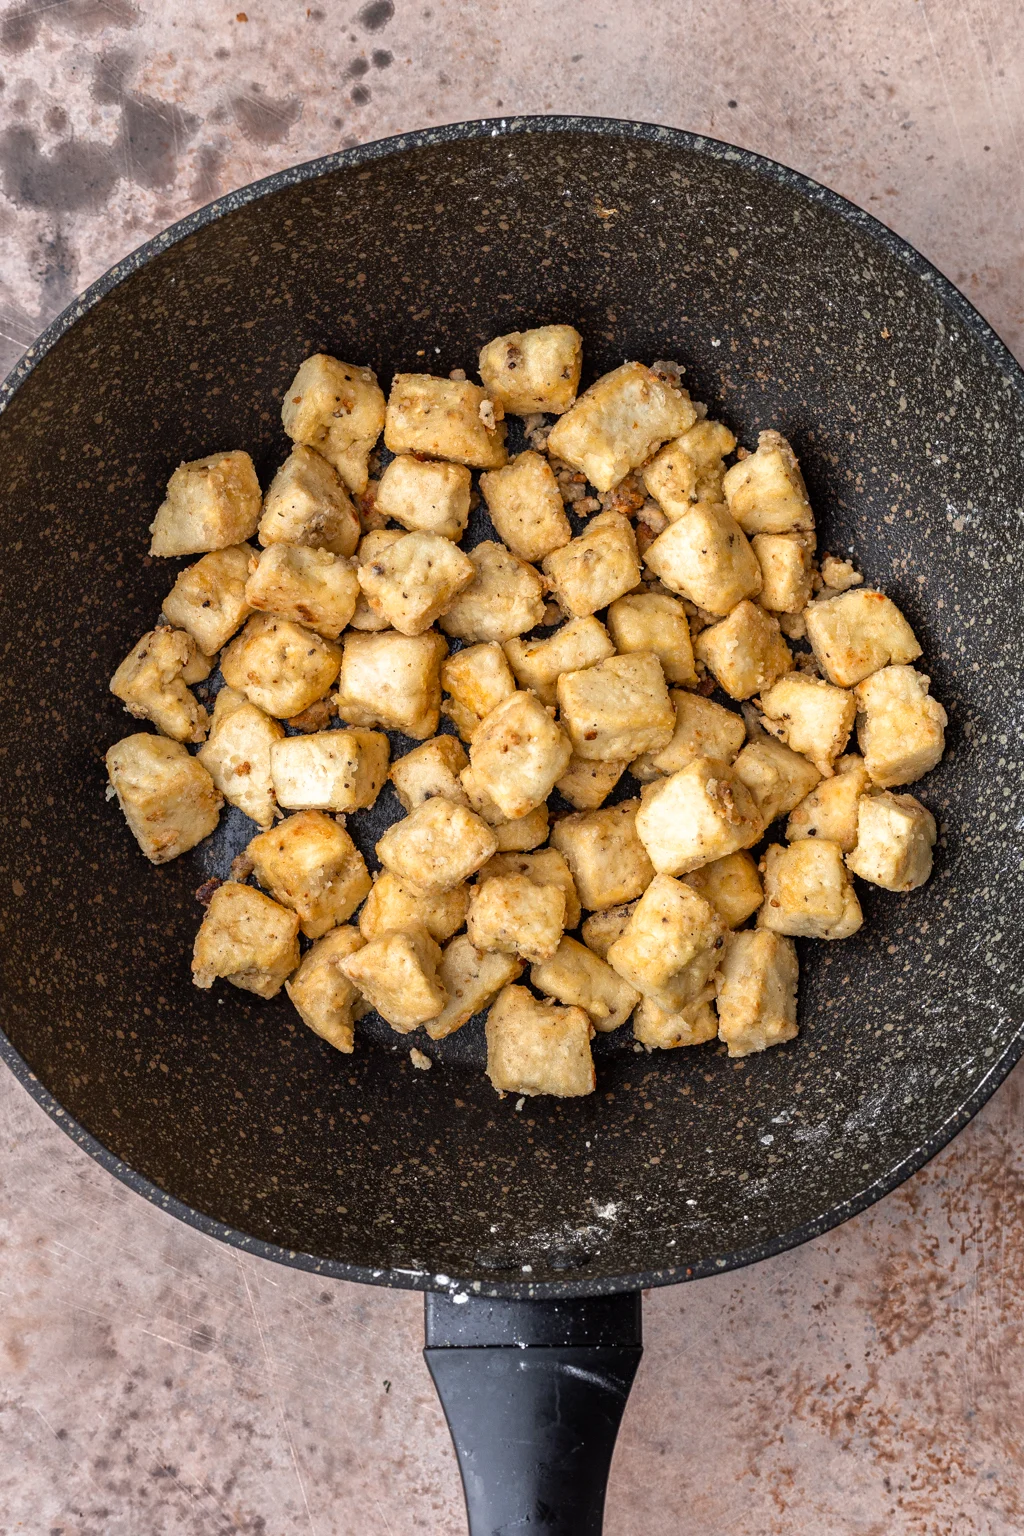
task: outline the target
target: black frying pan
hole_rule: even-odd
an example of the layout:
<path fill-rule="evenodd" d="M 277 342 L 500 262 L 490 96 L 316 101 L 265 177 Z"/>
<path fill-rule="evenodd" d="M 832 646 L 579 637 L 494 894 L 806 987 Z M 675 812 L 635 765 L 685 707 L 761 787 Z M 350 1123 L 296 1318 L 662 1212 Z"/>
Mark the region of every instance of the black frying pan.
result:
<path fill-rule="evenodd" d="M 1024 647 L 1019 572 L 1024 511 L 1024 376 L 969 304 L 916 253 L 864 213 L 788 170 L 731 147 L 653 126 L 550 118 L 461 125 L 365 146 L 268 179 L 194 215 L 114 269 L 47 331 L 5 385 L 0 433 L 1 609 L 4 627 L 0 945 L 6 1061 L 57 1122 L 126 1183 L 196 1227 L 270 1258 L 338 1277 L 427 1291 L 428 1355 L 458 1446 L 474 1531 L 597 1532 L 613 1438 L 639 1354 L 639 1290 L 748 1264 L 818 1234 L 881 1197 L 941 1147 L 990 1095 L 1022 1050 L 1021 694 Z M 584 332 L 587 380 L 628 357 L 681 359 L 689 388 L 749 442 L 759 426 L 781 427 L 802 457 L 825 548 L 847 552 L 901 604 L 922 640 L 935 694 L 950 711 L 949 755 L 921 790 L 943 827 L 933 880 L 908 898 L 862 888 L 866 925 L 852 941 L 801 946 L 801 1036 L 789 1046 L 734 1064 L 713 1048 L 635 1055 L 628 1030 L 598 1039 L 599 1091 L 587 1100 L 499 1101 L 483 1075 L 479 1020 L 437 1048 L 430 1075 L 410 1069 L 407 1041 L 369 1019 L 354 1057 L 341 1057 L 300 1024 L 283 995 L 270 1005 L 223 986 L 202 994 L 188 980 L 197 884 L 225 866 L 252 829 L 232 811 L 211 843 L 157 871 L 144 862 L 104 790 L 103 750 L 133 727 L 105 686 L 116 664 L 155 618 L 178 563 L 146 559 L 146 527 L 174 465 L 220 447 L 249 448 L 265 481 L 287 452 L 277 407 L 299 360 L 319 348 L 378 369 L 472 367 L 478 346 L 496 332 L 567 319 Z"/>

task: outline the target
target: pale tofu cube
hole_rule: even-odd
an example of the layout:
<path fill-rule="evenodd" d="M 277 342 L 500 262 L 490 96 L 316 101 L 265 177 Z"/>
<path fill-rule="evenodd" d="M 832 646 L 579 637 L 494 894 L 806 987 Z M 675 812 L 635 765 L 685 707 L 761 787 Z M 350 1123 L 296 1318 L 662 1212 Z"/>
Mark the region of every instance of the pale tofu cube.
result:
<path fill-rule="evenodd" d="M 718 913 L 727 928 L 736 928 L 755 912 L 763 902 L 763 890 L 757 864 L 749 853 L 741 850 L 727 855 L 683 876 L 683 881 L 710 903 Z"/>
<path fill-rule="evenodd" d="M 360 590 L 359 581 L 348 560 L 327 550 L 283 542 L 268 545 L 251 563 L 244 596 L 251 609 L 272 613 L 280 618 L 302 624 L 324 638 L 336 640 L 352 618 Z"/>
<path fill-rule="evenodd" d="M 408 813 L 433 796 L 440 796 L 464 806 L 468 801 L 458 777 L 468 763 L 468 758 L 460 742 L 453 735 L 436 736 L 393 762 L 389 775 L 404 810 Z"/>
<path fill-rule="evenodd" d="M 600 492 L 608 491 L 630 472 L 646 462 L 660 445 L 689 429 L 697 421 L 697 412 L 686 391 L 664 380 L 640 362 L 628 362 L 597 380 L 556 423 L 548 438 L 549 453 L 585 474 L 588 481 Z"/>
<path fill-rule="evenodd" d="M 408 531 L 429 533 L 456 541 L 460 539 L 468 522 L 471 494 L 471 473 L 463 464 L 427 460 L 404 454 L 394 458 L 381 475 L 376 494 L 376 509 L 378 513 L 399 523 Z"/>
<path fill-rule="evenodd" d="M 777 619 L 755 604 L 745 599 L 726 618 L 702 631 L 694 642 L 695 655 L 706 665 L 726 692 L 735 699 L 743 700 L 769 687 L 794 667 L 793 657 L 781 633 Z"/>
<path fill-rule="evenodd" d="M 384 871 L 376 877 L 359 915 L 359 931 L 367 942 L 385 932 L 405 931 L 422 925 L 437 943 L 442 944 L 463 926 L 469 906 L 470 888 L 465 882 L 445 892 L 428 895 L 405 886 L 390 872 Z"/>
<path fill-rule="evenodd" d="M 823 777 L 832 776 L 834 762 L 844 751 L 856 718 L 857 704 L 853 694 L 806 673 L 793 671 L 762 693 L 760 702 L 765 729 L 812 762 Z"/>
<path fill-rule="evenodd" d="M 698 694 L 674 689 L 670 695 L 675 713 L 675 727 L 673 735 L 667 745 L 650 755 L 649 762 L 655 774 L 667 775 L 678 771 L 699 758 L 711 758 L 731 763 L 743 745 L 745 738 L 745 725 L 740 715 Z"/>
<path fill-rule="evenodd" d="M 682 769 L 644 788 L 636 818 L 636 831 L 656 872 L 680 876 L 742 848 L 751 847 L 763 833 L 765 822 L 746 786 L 726 763 L 699 757 Z"/>
<path fill-rule="evenodd" d="M 922 652 L 911 627 L 897 606 L 883 592 L 867 589 L 855 589 L 811 603 L 804 612 L 808 640 L 820 665 L 831 683 L 851 688 L 888 664 L 902 665 L 918 658 Z"/>
<path fill-rule="evenodd" d="M 353 558 L 353 568 L 357 573 L 360 566 L 367 564 L 406 535 L 399 529 L 374 529 L 365 535 L 361 540 L 356 554 Z M 360 586 L 355 609 L 349 623 L 350 628 L 362 631 L 378 632 L 390 628 L 387 618 L 370 605 L 369 599 Z"/>
<path fill-rule="evenodd" d="M 192 694 L 184 680 L 184 670 L 193 659 L 196 651 L 195 642 L 187 632 L 160 626 L 144 635 L 114 673 L 109 686 L 111 692 L 123 702 L 128 713 L 137 718 L 151 720 L 163 734 L 180 742 L 201 742 L 207 736 L 208 714 Z"/>
<path fill-rule="evenodd" d="M 505 985 L 489 1011 L 486 1027 L 487 1051 L 487 1074 L 497 1092 L 529 1096 L 545 1094 L 560 1097 L 580 1096 L 593 1092 L 597 1082 L 590 1047 L 592 1027 L 588 1014 L 580 1007 L 565 1008 L 537 1001 L 525 986 Z"/>
<path fill-rule="evenodd" d="M 936 838 L 936 825 L 932 815 L 912 794 L 894 795 L 884 791 L 861 796 L 858 805 L 857 842 L 847 857 L 847 866 L 855 874 L 875 885 L 891 891 L 906 892 L 923 885 L 929 878 L 932 868 L 932 851 Z"/>
<path fill-rule="evenodd" d="M 507 984 L 516 980 L 522 972 L 523 964 L 515 956 L 494 950 L 485 953 L 476 949 L 466 935 L 460 935 L 449 943 L 443 951 L 439 972 L 439 979 L 448 998 L 438 1016 L 426 1021 L 425 1027 L 430 1039 L 439 1040 L 451 1035 L 487 1006 Z"/>
<path fill-rule="evenodd" d="M 441 702 L 440 667 L 448 651 L 444 638 L 434 633 L 408 637 L 391 630 L 379 633 L 348 633 L 344 639 L 336 703 L 340 717 L 350 724 L 394 729 L 421 741 L 437 733 Z"/>
<path fill-rule="evenodd" d="M 718 1035 L 727 1044 L 730 1057 L 742 1057 L 788 1041 L 797 1035 L 797 986 L 799 970 L 795 945 L 791 939 L 763 929 L 735 931 L 727 936 L 717 987 Z"/>
<path fill-rule="evenodd" d="M 647 491 L 655 499 L 670 522 L 674 522 L 690 512 L 698 502 L 717 503 L 723 501 L 724 456 L 734 450 L 736 443 L 735 435 L 720 422 L 701 420 L 663 449 L 643 468 L 642 477 Z"/>
<path fill-rule="evenodd" d="M 252 839 L 247 850 L 257 882 L 277 901 L 297 913 L 304 936 L 314 939 L 348 920 L 370 890 L 371 880 L 362 856 L 343 826 L 321 811 L 301 811 Z"/>
<path fill-rule="evenodd" d="M 723 930 L 722 920 L 714 907 L 687 884 L 666 875 L 656 875 L 636 904 L 624 932 L 611 946 L 607 954 L 607 963 L 642 995 L 656 995 L 668 986 L 672 979 L 701 955 L 719 945 Z"/>
<path fill-rule="evenodd" d="M 147 860 L 160 865 L 193 848 L 216 828 L 223 802 L 208 771 L 179 743 L 157 735 L 138 733 L 123 739 L 107 751 L 105 759 L 110 782 L 129 827 Z"/>
<path fill-rule="evenodd" d="M 386 1022 L 398 1033 L 408 1033 L 438 1014 L 446 1001 L 446 993 L 438 978 L 441 950 L 423 926 L 403 932 L 383 933 L 338 962 L 342 971 Z"/>
<path fill-rule="evenodd" d="M 368 483 L 368 460 L 385 424 L 385 399 L 371 368 L 341 362 L 327 354 L 316 354 L 304 360 L 283 399 L 281 416 L 284 430 L 293 441 L 315 449 L 333 466 L 349 491 L 363 493 Z"/>
<path fill-rule="evenodd" d="M 594 913 L 583 922 L 581 931 L 584 942 L 599 958 L 606 961 L 608 952 L 615 941 L 620 937 L 627 927 L 636 903 L 633 902 Z"/>
<path fill-rule="evenodd" d="M 576 617 L 586 617 L 605 607 L 637 586 L 641 578 L 635 534 L 629 520 L 620 512 L 608 510 L 591 519 L 583 533 L 546 557 L 541 564 L 558 601 L 566 612 Z"/>
<path fill-rule="evenodd" d="M 286 736 L 283 726 L 247 700 L 243 694 L 225 685 L 217 695 L 208 739 L 199 752 L 198 759 L 209 773 L 221 794 L 264 830 L 272 826 L 277 806 L 271 771 L 270 748 Z"/>
<path fill-rule="evenodd" d="M 248 453 L 236 450 L 212 455 L 180 465 L 170 477 L 165 496 L 150 527 L 152 538 L 149 553 L 154 556 L 177 556 L 220 550 L 247 540 L 256 532 L 261 510 L 261 492 L 253 463 Z"/>
<path fill-rule="evenodd" d="M 388 400 L 384 430 L 385 445 L 395 454 L 409 453 L 458 462 L 471 468 L 494 469 L 506 464 L 505 427 L 501 406 L 491 400 L 485 389 L 467 380 L 457 381 L 424 374 L 395 374 Z"/>
<path fill-rule="evenodd" d="M 463 740 L 470 743 L 483 718 L 516 691 L 516 684 L 502 647 L 495 641 L 463 648 L 446 659 L 441 670 L 442 686 L 451 697 L 442 704 L 442 710 L 453 722 Z"/>
<path fill-rule="evenodd" d="M 525 960 L 534 962 L 549 959 L 558 948 L 565 926 L 565 893 L 556 885 L 539 885 L 527 876 L 512 874 L 492 877 L 473 889 L 467 916 L 467 934 L 474 946 L 484 952 L 495 950 L 518 955 Z"/>
<path fill-rule="evenodd" d="M 789 936 L 839 941 L 851 936 L 862 926 L 863 918 L 859 902 L 838 844 L 816 838 L 802 840 L 787 846 L 773 844 L 767 848 L 762 863 L 764 878 L 764 901 L 758 913 L 758 927 Z"/>
<path fill-rule="evenodd" d="M 947 716 L 943 707 L 929 695 L 930 680 L 909 665 L 884 667 L 854 689 L 860 714 L 857 729 L 858 741 L 868 774 L 876 785 L 887 788 L 915 782 L 937 765 L 944 751 Z"/>
<path fill-rule="evenodd" d="M 634 1038 L 649 1049 L 671 1049 L 702 1044 L 715 1039 L 718 1033 L 718 1019 L 710 1000 L 701 1000 L 674 1011 L 662 1009 L 651 998 L 642 998 L 633 1016 L 633 1028 Z"/>
<path fill-rule="evenodd" d="M 658 656 L 667 682 L 694 686 L 698 680 L 695 669 L 691 637 L 686 613 L 681 603 L 666 594 L 648 592 L 623 596 L 610 605 L 607 616 L 608 628 L 617 651 L 622 655 L 646 651 Z"/>
<path fill-rule="evenodd" d="M 645 752 L 655 752 L 669 743 L 674 733 L 675 714 L 659 658 L 647 652 L 612 657 L 586 670 L 564 673 L 558 678 L 557 693 L 560 717 L 578 757 L 591 761 L 630 760 Z"/>
<path fill-rule="evenodd" d="M 526 815 L 546 800 L 557 781 L 567 769 L 572 752 L 569 740 L 546 708 L 533 694 L 519 691 L 512 695 L 486 717 L 470 743 L 470 762 L 476 783 L 508 820 Z"/>
<path fill-rule="evenodd" d="M 239 544 L 207 555 L 180 573 L 163 605 L 163 614 L 172 625 L 190 634 L 200 652 L 207 656 L 214 656 L 241 626 L 252 611 L 245 597 L 249 560 L 253 552 L 248 544 Z"/>
<path fill-rule="evenodd" d="M 390 749 L 387 735 L 360 727 L 289 737 L 272 745 L 270 753 L 272 781 L 278 805 L 295 810 L 317 810 L 344 813 L 372 806 L 387 778 Z"/>
<path fill-rule="evenodd" d="M 510 875 L 525 876 L 539 885 L 556 885 L 565 895 L 565 928 L 572 929 L 578 925 L 581 915 L 580 901 L 569 865 L 560 851 L 549 847 L 530 853 L 499 852 L 484 865 L 478 876 L 478 883 L 483 884 L 487 879 Z"/>
<path fill-rule="evenodd" d="M 396 630 L 405 635 L 421 635 L 447 609 L 455 596 L 474 580 L 475 569 L 469 558 L 450 540 L 433 534 L 408 533 L 367 563 L 358 566 L 358 581 L 371 607 L 381 613 Z"/>
<path fill-rule="evenodd" d="M 538 560 L 570 542 L 572 533 L 556 478 L 547 460 L 533 450 L 527 450 L 516 457 L 505 468 L 480 475 L 480 489 L 496 532 L 514 553 L 522 559 L 531 562 Z"/>
<path fill-rule="evenodd" d="M 858 802 L 870 785 L 870 779 L 861 757 L 850 753 L 836 761 L 834 775 L 821 781 L 797 806 L 790 814 L 786 830 L 787 839 L 792 842 L 805 838 L 818 837 L 837 843 L 847 854 L 856 846 L 858 832 Z"/>
<path fill-rule="evenodd" d="M 745 785 L 759 812 L 766 827 L 779 817 L 790 813 L 819 782 L 821 775 L 816 767 L 801 755 L 767 736 L 762 736 L 748 743 L 738 755 L 733 765 L 734 774 Z"/>
<path fill-rule="evenodd" d="M 483 866 L 497 850 L 497 841 L 492 830 L 474 813 L 441 797 L 434 797 L 421 805 L 407 817 L 391 826 L 377 843 L 376 850 L 380 862 L 406 886 L 430 894 L 442 893 L 462 883 Z"/>
<path fill-rule="evenodd" d="M 182 669 L 182 680 L 190 686 L 203 681 L 207 679 L 213 670 L 216 663 L 216 657 L 207 655 L 196 648 L 193 653 L 191 658 Z"/>
<path fill-rule="evenodd" d="M 360 537 L 359 518 L 345 485 L 332 464 L 312 448 L 298 444 L 276 473 L 265 495 L 258 533 L 259 543 L 264 547 L 281 542 L 323 549 L 346 558 L 354 553 Z"/>
<path fill-rule="evenodd" d="M 762 582 L 759 600 L 762 606 L 771 611 L 792 614 L 800 613 L 811 600 L 813 576 L 813 548 L 808 536 L 766 533 L 754 535 L 751 546 L 761 568 Z"/>
<path fill-rule="evenodd" d="M 582 336 L 571 325 L 555 324 L 497 337 L 482 348 L 479 355 L 479 373 L 488 394 L 509 414 L 526 415 L 537 413 L 563 414 L 575 401 L 582 361 Z"/>
<path fill-rule="evenodd" d="M 533 986 L 564 1005 L 581 1007 L 587 1012 L 595 1029 L 601 1032 L 609 1032 L 621 1026 L 631 1014 L 639 999 L 639 993 L 585 945 L 564 936 L 553 956 L 532 966 L 530 979 Z"/>
<path fill-rule="evenodd" d="M 731 513 L 746 533 L 788 533 L 814 530 L 814 518 L 799 464 L 788 441 L 776 431 L 762 431 L 759 435 L 757 451 L 745 457 L 727 471 L 723 481 L 723 491 Z"/>
<path fill-rule="evenodd" d="M 596 811 L 576 813 L 558 820 L 552 828 L 551 843 L 564 857 L 572 874 L 582 907 L 590 912 L 624 904 L 639 896 L 654 877 L 655 870 L 638 834 L 637 826 L 638 800 L 628 800 Z"/>
<path fill-rule="evenodd" d="M 759 593 L 762 585 L 761 567 L 755 554 L 741 529 L 723 505 L 702 502 L 663 531 L 645 552 L 644 563 L 664 584 L 709 613 L 723 615 L 730 613 L 738 603 Z"/>
<path fill-rule="evenodd" d="M 341 659 L 340 647 L 295 622 L 260 613 L 252 615 L 241 632 L 226 648 L 221 658 L 221 670 L 226 683 L 246 696 L 249 701 L 274 717 L 287 719 L 300 713 L 324 696 L 338 675 Z"/>
<path fill-rule="evenodd" d="M 359 931 L 349 926 L 340 926 L 332 930 L 314 944 L 304 957 L 298 969 L 285 985 L 285 990 L 304 1023 L 339 1051 L 349 1054 L 354 1050 L 354 1012 L 361 1000 L 361 995 L 341 969 L 339 962 L 363 947 L 365 941 Z"/>
<path fill-rule="evenodd" d="M 476 574 L 469 585 L 456 596 L 440 619 L 441 628 L 449 635 L 470 642 L 504 642 L 541 623 L 545 612 L 544 584 L 538 573 L 497 542 L 484 540 L 468 552 Z"/>
<path fill-rule="evenodd" d="M 542 804 L 523 817 L 490 822 L 498 842 L 498 852 L 523 852 L 535 849 L 547 840 L 550 820 L 547 804 Z"/>
<path fill-rule="evenodd" d="M 629 760 L 588 761 L 574 754 L 565 773 L 557 782 L 555 787 L 576 810 L 593 810 L 600 807 L 629 766 Z"/>
<path fill-rule="evenodd" d="M 554 706 L 557 700 L 557 680 L 562 673 L 591 667 L 615 654 L 615 648 L 603 624 L 592 616 L 570 620 L 544 639 L 530 641 L 514 638 L 505 642 L 504 653 L 521 688 L 533 690 L 544 704 Z"/>
<path fill-rule="evenodd" d="M 194 985 L 208 990 L 219 977 L 262 998 L 273 998 L 300 962 L 297 915 L 251 887 L 233 882 L 224 882 L 213 893 L 194 943 L 192 971 Z"/>

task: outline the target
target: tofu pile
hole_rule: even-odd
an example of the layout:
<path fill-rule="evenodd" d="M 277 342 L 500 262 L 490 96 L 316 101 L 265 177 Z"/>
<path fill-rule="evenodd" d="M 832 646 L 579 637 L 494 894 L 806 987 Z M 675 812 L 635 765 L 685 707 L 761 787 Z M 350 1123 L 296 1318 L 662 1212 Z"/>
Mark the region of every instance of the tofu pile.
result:
<path fill-rule="evenodd" d="M 937 824 L 921 801 L 903 790 L 940 762 L 947 717 L 915 664 L 922 651 L 903 613 L 844 559 L 816 556 L 815 521 L 798 461 L 784 436 L 766 429 L 751 452 L 682 388 L 677 364 L 625 362 L 578 395 L 583 340 L 569 324 L 497 337 L 479 352 L 479 377 L 397 374 L 386 399 L 373 372 L 320 353 L 303 361 L 281 407 L 292 450 L 264 493 L 246 451 L 218 452 L 175 469 L 151 527 L 153 557 L 194 557 L 170 586 L 159 621 L 119 666 L 109 686 L 130 714 L 154 728 L 125 737 L 106 754 L 111 789 L 145 857 L 161 865 L 210 836 L 227 801 L 254 822 L 255 833 L 226 881 L 209 881 L 191 968 L 199 988 L 221 979 L 266 999 L 284 990 L 304 1023 L 341 1052 L 352 1052 L 358 1019 L 373 1009 L 397 1032 L 443 1040 L 486 1009 L 487 1074 L 499 1094 L 577 1096 L 595 1090 L 592 1038 L 631 1023 L 636 1049 L 665 1050 L 717 1040 L 739 1058 L 797 1035 L 797 938 L 843 941 L 863 924 L 855 879 L 907 893 L 929 879 Z M 373 879 L 345 821 L 373 804 L 389 779 L 405 813 L 375 844 L 381 871 Z M 496 537 L 459 547 L 479 497 Z M 219 668 L 223 681 L 209 714 L 192 689 Z M 508 455 L 507 417 L 521 417 L 525 450 Z M 392 761 L 392 732 L 419 743 Z"/>

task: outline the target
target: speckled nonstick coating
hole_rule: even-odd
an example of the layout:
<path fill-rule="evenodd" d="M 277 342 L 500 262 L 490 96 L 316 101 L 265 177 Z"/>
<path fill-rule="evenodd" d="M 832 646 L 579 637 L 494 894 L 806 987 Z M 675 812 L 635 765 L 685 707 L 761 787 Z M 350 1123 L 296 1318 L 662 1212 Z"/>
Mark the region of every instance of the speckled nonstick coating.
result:
<path fill-rule="evenodd" d="M 356 149 L 274 177 L 195 214 L 111 272 L 48 331 L 7 382 L 0 428 L 3 675 L 0 958 L 6 1058 L 57 1122 L 132 1187 L 207 1231 L 275 1258 L 344 1277 L 423 1287 L 470 1281 L 495 1294 L 570 1294 L 662 1283 L 746 1263 L 821 1231 L 877 1198 L 940 1147 L 992 1091 L 1021 1051 L 1024 876 L 1020 819 L 1023 634 L 1019 573 L 1024 510 L 1024 379 L 1009 355 L 968 304 L 924 260 L 866 215 L 790 171 L 720 144 L 651 126 L 555 118 L 454 126 Z M 498 332 L 553 320 L 571 320 L 585 334 L 586 380 L 629 357 L 681 359 L 689 387 L 749 443 L 759 427 L 778 426 L 795 441 L 817 510 L 822 548 L 848 552 L 906 611 L 922 641 L 934 693 L 950 711 L 949 754 L 921 791 L 943 829 L 933 881 L 907 898 L 861 886 L 866 926 L 844 944 L 801 944 L 801 1036 L 789 1046 L 734 1064 L 713 1048 L 635 1055 L 628 1029 L 599 1041 L 599 1092 L 584 1101 L 498 1099 L 483 1075 L 480 1020 L 439 1049 L 430 1074 L 410 1069 L 408 1039 L 370 1022 L 344 1058 L 302 1026 L 284 997 L 265 1004 L 223 984 L 199 993 L 188 976 L 200 879 L 225 865 L 249 826 L 233 811 L 211 844 L 158 870 L 145 863 L 104 789 L 103 750 L 135 726 L 106 691 L 112 669 L 154 619 L 179 563 L 146 559 L 146 530 L 169 473 L 180 460 L 225 447 L 248 448 L 264 482 L 286 453 L 278 402 L 300 359 L 317 348 L 378 369 L 473 367 L 478 344 Z M 380 834 L 382 810 L 358 830 L 365 847 Z"/>

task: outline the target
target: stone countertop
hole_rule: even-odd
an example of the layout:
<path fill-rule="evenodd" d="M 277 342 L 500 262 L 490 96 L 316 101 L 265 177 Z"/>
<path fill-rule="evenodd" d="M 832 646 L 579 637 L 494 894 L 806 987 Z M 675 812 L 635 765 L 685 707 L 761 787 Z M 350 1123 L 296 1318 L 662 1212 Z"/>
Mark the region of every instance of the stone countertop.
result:
<path fill-rule="evenodd" d="M 1024 13 L 1014 0 L 804 0 L 673 0 L 637 7 L 606 0 L 346 3 L 242 0 L 248 11 L 197 0 L 23 0 L 0 15 L 0 359 L 7 367 L 56 311 L 117 258 L 195 206 L 283 166 L 405 129 L 478 116 L 559 110 L 662 121 L 728 139 L 781 160 L 845 193 L 903 234 L 959 284 L 1020 357 L 1024 347 Z M 457 1474 L 443 1419 L 421 1360 L 421 1298 L 323 1281 L 248 1257 L 182 1226 L 124 1189 L 71 1144 L 6 1073 L 0 1076 L 0 1401 L 6 1453 L 0 1471 L 0 1536 L 335 1536 L 462 1536 L 464 1524 Z M 1018 1072 L 943 1155 L 877 1207 L 820 1240 L 751 1270 L 648 1297 L 645 1355 L 619 1440 L 609 1499 L 607 1536 L 1018 1536 L 1024 1525 L 1023 1151 L 1019 1139 L 1024 1081 Z"/>

